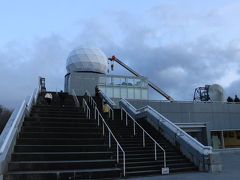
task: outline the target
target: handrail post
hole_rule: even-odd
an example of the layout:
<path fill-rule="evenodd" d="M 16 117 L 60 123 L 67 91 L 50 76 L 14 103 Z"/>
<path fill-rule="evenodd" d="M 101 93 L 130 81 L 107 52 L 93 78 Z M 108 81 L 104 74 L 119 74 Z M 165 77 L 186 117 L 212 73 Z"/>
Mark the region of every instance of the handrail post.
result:
<path fill-rule="evenodd" d="M 125 152 L 123 152 L 123 174 L 125 177 L 126 171 L 125 173 L 126 169 L 125 171 L 126 163 L 125 156 Z"/>
<path fill-rule="evenodd" d="M 118 142 L 117 144 L 117 163 L 119 163 L 119 153 L 118 146 Z"/>
<path fill-rule="evenodd" d="M 155 160 L 157 160 L 157 156 L 156 147 L 156 143 L 154 142 L 155 155 Z"/>
<path fill-rule="evenodd" d="M 145 147 L 145 134 L 143 130 L 143 147 Z"/>
<path fill-rule="evenodd" d="M 134 130 L 133 128 L 134 132 L 134 137 L 136 135 L 135 122 L 134 120 L 133 126 Z"/>
<path fill-rule="evenodd" d="M 109 130 L 109 148 L 111 148 L 111 135 Z"/>
<path fill-rule="evenodd" d="M 121 120 L 123 120 L 123 109 L 121 107 Z"/>
<path fill-rule="evenodd" d="M 128 116 L 126 111 L 125 121 L 126 119 L 126 126 L 128 126 Z"/>

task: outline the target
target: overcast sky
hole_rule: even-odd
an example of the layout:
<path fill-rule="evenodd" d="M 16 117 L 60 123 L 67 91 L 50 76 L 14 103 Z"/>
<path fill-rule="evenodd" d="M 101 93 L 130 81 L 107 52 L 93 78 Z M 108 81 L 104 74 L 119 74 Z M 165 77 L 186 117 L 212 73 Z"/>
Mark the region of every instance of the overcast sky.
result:
<path fill-rule="evenodd" d="M 43 0 L 39 1 L 23 0 L 1 0 L 0 5 L 0 104 L 13 108 L 34 90 L 37 84 L 38 76 L 46 77 L 46 88 L 52 90 L 63 90 L 64 78 L 66 72 L 65 65 L 68 54 L 74 47 L 83 46 L 96 46 L 103 50 L 108 57 L 115 55 L 136 70 L 163 89 L 174 98 L 178 100 L 192 100 L 194 88 L 208 84 L 218 83 L 225 88 L 226 96 L 240 94 L 240 0 L 204 0 L 200 1 L 186 0 L 100 0 L 90 0 L 86 1 L 72 0 Z M 120 67 L 116 65 L 116 73 L 121 71 Z"/>

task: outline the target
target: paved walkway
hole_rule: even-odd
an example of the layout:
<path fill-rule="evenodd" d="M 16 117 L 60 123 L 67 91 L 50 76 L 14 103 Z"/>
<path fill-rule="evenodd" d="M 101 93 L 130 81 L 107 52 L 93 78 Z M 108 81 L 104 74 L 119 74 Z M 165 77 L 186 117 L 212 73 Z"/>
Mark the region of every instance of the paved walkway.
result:
<path fill-rule="evenodd" d="M 236 153 L 225 153 L 221 154 L 221 158 L 223 167 L 223 172 L 219 173 L 213 173 L 197 172 L 176 174 L 160 176 L 153 176 L 134 178 L 129 178 L 129 180 L 240 180 L 240 153 L 238 152 L 234 152 Z"/>

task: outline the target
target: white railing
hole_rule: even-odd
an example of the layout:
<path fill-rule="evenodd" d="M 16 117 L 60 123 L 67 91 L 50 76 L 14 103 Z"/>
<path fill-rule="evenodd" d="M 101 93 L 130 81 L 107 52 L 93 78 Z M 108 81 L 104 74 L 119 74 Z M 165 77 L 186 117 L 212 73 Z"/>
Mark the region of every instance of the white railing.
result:
<path fill-rule="evenodd" d="M 97 108 L 97 105 L 95 101 L 92 97 L 90 93 L 86 90 L 86 94 L 87 93 L 89 98 L 89 102 L 93 108 L 93 110 L 96 106 Z M 114 111 L 110 105 L 108 103 L 108 105 L 110 109 L 109 114 L 108 112 L 109 115 L 109 119 L 110 117 L 113 121 L 114 117 Z"/>
<path fill-rule="evenodd" d="M 14 137 L 16 137 L 16 133 L 18 133 L 20 129 L 20 126 L 22 122 L 26 115 L 29 115 L 30 110 L 31 112 L 32 104 L 33 106 L 36 102 L 39 92 L 39 87 L 35 89 L 28 101 L 24 100 L 19 108 L 14 111 L 8 121 L 0 137 L 2 143 L 0 149 L 0 156 L 8 151 L 8 149 L 14 140 Z M 1 159 L 4 161 L 5 161 L 4 159 L 8 157 L 2 157 L 4 158 L 0 158 Z"/>
<path fill-rule="evenodd" d="M 117 163 L 119 163 L 119 148 L 122 151 L 123 155 L 123 173 L 124 177 L 126 173 L 125 171 L 126 163 L 125 156 L 125 152 L 118 141 L 117 140 L 109 127 L 102 116 L 97 107 L 98 106 L 95 106 L 94 111 L 94 116 L 96 120 L 97 118 L 97 123 L 99 127 L 100 125 L 100 119 L 102 122 L 102 128 L 103 126 L 102 132 L 104 136 L 105 134 L 105 125 L 108 131 L 109 141 L 108 146 L 109 144 L 109 148 L 111 148 L 112 144 L 111 140 L 111 136 L 115 141 L 117 145 Z"/>
<path fill-rule="evenodd" d="M 85 99 L 83 98 L 82 104 L 84 112 L 86 113 L 88 119 L 90 119 L 90 118 L 91 114 L 90 116 L 91 112 L 90 109 Z"/>
<path fill-rule="evenodd" d="M 80 107 L 80 104 L 74 89 L 72 89 L 72 93 L 73 97 L 76 107 Z"/>
<path fill-rule="evenodd" d="M 156 141 L 152 136 L 147 133 L 141 125 L 137 122 L 136 121 L 124 108 L 121 108 L 121 120 L 123 120 L 123 110 L 125 113 L 125 122 L 127 127 L 128 125 L 128 117 L 130 117 L 130 118 L 133 122 L 133 133 L 135 137 L 136 133 L 136 125 L 142 130 L 143 134 L 143 146 L 144 148 L 146 144 L 145 143 L 146 139 L 145 141 L 145 133 L 154 143 L 154 156 L 156 161 L 157 159 L 157 145 L 162 152 L 163 150 L 163 156 L 164 168 L 167 168 L 166 161 L 166 152 L 162 146 L 157 142 Z"/>

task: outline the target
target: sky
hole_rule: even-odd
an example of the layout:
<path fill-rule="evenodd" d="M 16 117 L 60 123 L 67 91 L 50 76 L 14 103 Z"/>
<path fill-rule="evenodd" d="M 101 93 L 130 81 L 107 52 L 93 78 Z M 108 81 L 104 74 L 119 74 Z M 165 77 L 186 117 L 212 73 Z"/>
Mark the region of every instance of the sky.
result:
<path fill-rule="evenodd" d="M 76 47 L 98 47 L 109 57 L 114 55 L 164 90 L 176 100 L 192 100 L 195 87 L 218 83 L 224 88 L 226 96 L 240 95 L 240 4 L 240 0 L 204 0 L 200 1 L 184 0 L 114 0 L 90 0 L 86 1 L 72 0 L 43 0 L 39 1 L 21 0 L 0 0 L 0 7 L 0 104 L 13 108 L 32 92 L 37 85 L 39 76 L 46 77 L 46 89 L 55 91 L 63 89 L 66 61 L 69 52 Z M 114 73 L 128 73 L 116 65 Z"/>

